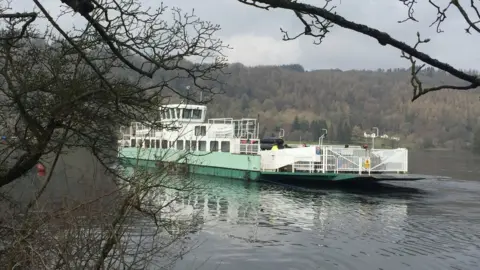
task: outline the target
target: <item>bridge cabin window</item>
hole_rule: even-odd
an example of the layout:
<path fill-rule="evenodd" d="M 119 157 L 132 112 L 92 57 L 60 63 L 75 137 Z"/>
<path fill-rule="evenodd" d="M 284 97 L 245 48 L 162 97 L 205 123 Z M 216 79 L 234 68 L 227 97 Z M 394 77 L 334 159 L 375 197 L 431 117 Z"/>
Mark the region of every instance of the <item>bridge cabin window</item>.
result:
<path fill-rule="evenodd" d="M 168 148 L 168 141 L 166 140 L 162 140 L 161 143 L 161 148 L 166 149 Z"/>
<path fill-rule="evenodd" d="M 198 109 L 193 109 L 192 112 L 192 119 L 201 119 L 202 117 L 202 110 Z"/>
<path fill-rule="evenodd" d="M 197 120 L 202 118 L 202 110 L 200 109 L 183 109 L 183 111 L 182 118 L 185 119 L 197 119 Z"/>
<path fill-rule="evenodd" d="M 205 136 L 206 134 L 206 126 L 195 126 L 195 136 Z"/>
<path fill-rule="evenodd" d="M 230 152 L 230 142 L 228 141 L 222 141 L 221 144 L 221 152 Z"/>
<path fill-rule="evenodd" d="M 136 139 L 131 139 L 131 147 L 135 147 L 136 145 Z"/>
<path fill-rule="evenodd" d="M 145 148 L 150 148 L 150 140 L 144 140 L 145 146 Z"/>
<path fill-rule="evenodd" d="M 213 152 L 217 152 L 219 149 L 218 141 L 210 141 L 210 151 Z"/>
<path fill-rule="evenodd" d="M 155 141 L 153 138 L 150 143 L 151 148 L 155 148 Z"/>
<path fill-rule="evenodd" d="M 162 119 L 178 119 L 180 115 L 179 110 L 180 109 L 175 110 L 174 108 L 168 108 L 161 112 Z M 176 112 L 177 110 L 177 114 Z"/>
<path fill-rule="evenodd" d="M 156 148 L 160 148 L 160 140 L 156 140 Z"/>
<path fill-rule="evenodd" d="M 201 151 L 207 151 L 207 145 L 206 141 L 198 141 L 198 150 Z"/>
<path fill-rule="evenodd" d="M 204 109 L 192 108 L 162 108 L 164 109 L 160 111 L 160 115 L 162 119 L 170 120 L 175 119 L 184 119 L 201 120 L 203 116 L 205 111 Z"/>
<path fill-rule="evenodd" d="M 185 119 L 191 119 L 192 117 L 192 109 L 183 109 L 183 111 L 182 118 Z"/>

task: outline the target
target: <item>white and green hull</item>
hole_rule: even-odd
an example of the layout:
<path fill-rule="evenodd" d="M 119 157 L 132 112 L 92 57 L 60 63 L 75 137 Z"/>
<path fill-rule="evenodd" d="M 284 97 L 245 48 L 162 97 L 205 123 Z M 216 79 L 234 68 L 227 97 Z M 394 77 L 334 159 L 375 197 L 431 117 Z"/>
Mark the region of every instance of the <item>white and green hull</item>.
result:
<path fill-rule="evenodd" d="M 119 158 L 122 163 L 129 166 L 156 167 L 161 163 L 176 163 L 188 165 L 188 172 L 203 175 L 223 177 L 235 179 L 240 179 L 257 180 L 260 176 L 261 157 L 257 155 L 248 155 L 234 154 L 226 152 L 207 152 L 199 151 L 189 152 L 171 149 L 141 149 L 130 147 L 122 148 Z"/>
<path fill-rule="evenodd" d="M 315 185 L 328 182 L 333 183 L 359 183 L 383 181 L 407 181 L 423 179 L 424 178 L 410 177 L 404 176 L 402 177 L 389 175 L 345 173 L 325 172 L 325 173 L 275 172 L 261 170 L 261 155 L 255 155 L 234 154 L 226 152 L 204 152 L 200 151 L 190 152 L 172 149 L 141 149 L 129 147 L 125 147 L 121 151 L 119 158 L 121 163 L 125 166 L 151 168 L 158 167 L 165 163 L 184 164 L 190 173 L 194 174 L 244 180 L 264 180 L 270 182 L 305 184 L 313 184 Z"/>

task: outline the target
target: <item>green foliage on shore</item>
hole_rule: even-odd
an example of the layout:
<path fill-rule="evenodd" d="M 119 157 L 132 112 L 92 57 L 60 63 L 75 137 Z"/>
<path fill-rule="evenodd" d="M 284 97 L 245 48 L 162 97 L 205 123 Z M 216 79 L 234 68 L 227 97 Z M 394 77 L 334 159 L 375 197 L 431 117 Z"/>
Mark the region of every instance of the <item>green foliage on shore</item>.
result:
<path fill-rule="evenodd" d="M 479 126 L 480 110 L 478 92 L 472 91 L 459 92 L 445 91 L 431 93 L 411 103 L 411 89 L 408 69 L 393 69 L 372 71 L 364 70 L 324 70 L 306 71 L 299 65 L 246 67 L 241 64 L 231 64 L 227 70 L 229 75 L 224 77 L 225 84 L 217 86 L 226 94 L 216 96 L 213 104 L 209 104 L 209 117 L 255 117 L 259 116 L 262 134 L 270 135 L 277 132 L 278 128 L 285 129 L 286 140 L 317 141 L 322 128 L 327 128 L 329 140 L 345 143 L 369 140 L 363 137 L 364 132 L 371 133 L 373 127 L 378 127 L 381 135 L 397 136 L 401 138 L 400 142 L 402 146 L 425 148 L 472 148 L 474 130 Z M 454 79 L 443 71 L 426 69 L 421 76 L 427 86 L 441 83 L 455 83 Z M 387 139 L 383 144 L 392 144 Z"/>

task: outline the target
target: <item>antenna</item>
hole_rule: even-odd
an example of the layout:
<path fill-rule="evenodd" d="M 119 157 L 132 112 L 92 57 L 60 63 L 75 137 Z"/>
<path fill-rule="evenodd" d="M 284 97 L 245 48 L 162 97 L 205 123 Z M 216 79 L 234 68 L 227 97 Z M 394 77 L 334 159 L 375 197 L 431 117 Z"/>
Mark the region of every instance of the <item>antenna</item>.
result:
<path fill-rule="evenodd" d="M 188 104 L 188 101 L 190 93 L 190 85 L 188 85 L 185 87 L 187 91 L 186 92 L 186 97 L 187 97 L 185 101 L 185 98 L 183 103 L 185 104 Z"/>

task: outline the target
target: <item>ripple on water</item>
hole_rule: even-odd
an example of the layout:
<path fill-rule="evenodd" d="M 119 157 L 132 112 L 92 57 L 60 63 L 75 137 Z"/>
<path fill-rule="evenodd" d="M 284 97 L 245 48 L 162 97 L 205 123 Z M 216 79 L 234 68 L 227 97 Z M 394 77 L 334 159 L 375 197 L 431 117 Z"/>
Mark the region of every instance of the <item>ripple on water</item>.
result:
<path fill-rule="evenodd" d="M 478 269 L 480 249 L 480 228 L 477 224 L 480 218 L 480 205 L 475 198 L 475 190 L 480 191 L 480 184 L 460 183 L 452 180 L 437 182 L 433 185 L 420 184 L 425 192 L 416 194 L 410 193 L 396 194 L 395 188 L 387 194 L 358 193 L 332 190 L 319 192 L 296 191 L 274 186 L 265 186 L 258 184 L 244 185 L 237 182 L 219 183 L 220 188 L 209 189 L 208 202 L 197 205 L 207 221 L 203 229 L 196 237 L 205 242 L 177 265 L 177 269 L 196 269 L 192 265 L 198 266 L 200 261 L 204 262 L 202 269 L 283 269 L 416 269 Z"/>

